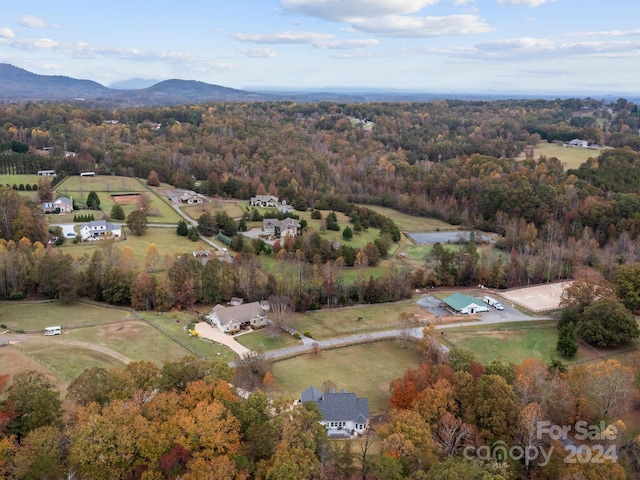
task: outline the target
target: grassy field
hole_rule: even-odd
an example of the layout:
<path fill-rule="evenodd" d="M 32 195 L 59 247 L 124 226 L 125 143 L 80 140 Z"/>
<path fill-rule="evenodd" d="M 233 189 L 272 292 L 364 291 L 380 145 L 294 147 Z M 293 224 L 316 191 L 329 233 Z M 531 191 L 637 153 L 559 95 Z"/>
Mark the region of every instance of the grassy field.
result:
<path fill-rule="evenodd" d="M 126 239 L 117 240 L 114 245 L 121 250 L 126 246 L 130 247 L 133 251 L 135 260 L 138 266 L 144 267 L 144 262 L 147 250 L 152 243 L 155 243 L 160 255 L 160 260 L 157 266 L 159 272 L 164 271 L 164 261 L 162 260 L 165 255 L 172 255 L 186 253 L 190 254 L 194 251 L 198 250 L 211 249 L 211 246 L 200 240 L 197 242 L 193 242 L 186 237 L 177 236 L 175 228 L 149 227 L 148 231 L 143 236 L 135 236 L 128 233 Z M 96 249 L 100 247 L 100 242 L 88 242 L 76 244 L 69 240 L 59 247 L 65 252 L 77 258 L 86 255 L 91 256 Z"/>
<path fill-rule="evenodd" d="M 99 198 L 102 211 L 109 214 L 115 203 L 111 196 L 123 193 L 147 193 L 151 204 L 148 219 L 149 223 L 178 223 L 181 218 L 164 198 L 151 189 L 147 188 L 143 181 L 128 177 L 104 176 L 88 177 L 68 176 L 56 188 L 57 194 L 73 198 L 80 202 L 85 202 L 90 191 L 95 191 Z M 122 205 L 126 216 L 135 209 L 135 205 Z M 100 212 L 94 212 L 97 220 Z"/>
<path fill-rule="evenodd" d="M 157 329 L 172 338 L 178 339 L 180 343 L 187 346 L 199 356 L 211 360 L 216 360 L 224 362 L 229 362 L 235 359 L 236 354 L 226 346 L 204 339 L 190 336 L 185 334 L 184 328 L 190 323 L 196 320 L 196 316 L 190 312 L 139 312 L 139 315 L 144 318 Z"/>
<path fill-rule="evenodd" d="M 67 381 L 71 381 L 87 368 L 98 366 L 106 368 L 123 367 L 125 362 L 133 360 L 151 360 L 160 366 L 166 362 L 180 359 L 191 353 L 143 321 L 139 320 L 112 325 L 68 330 L 62 336 L 32 338 L 19 344 L 17 348 L 47 367 Z"/>
<path fill-rule="evenodd" d="M 224 200 L 217 198 L 213 198 L 210 202 L 206 202 L 202 205 L 181 206 L 181 210 L 191 218 L 195 220 L 203 213 L 203 206 L 204 204 L 204 211 L 214 215 L 219 212 L 224 212 L 233 218 L 240 218 L 246 210 L 245 207 L 249 202 L 238 200 Z"/>
<path fill-rule="evenodd" d="M 11 330 L 38 331 L 43 330 L 47 326 L 59 325 L 64 328 L 72 328 L 84 325 L 105 323 L 135 319 L 135 315 L 130 311 L 113 308 L 96 306 L 79 302 L 68 305 L 54 302 L 31 303 L 17 302 L 3 302 L 0 306 L 0 313 L 1 323 Z"/>
<path fill-rule="evenodd" d="M 263 329 L 235 337 L 238 343 L 254 351 L 264 352 L 288 347 L 301 344 L 301 341 L 296 339 L 288 334 L 273 334 L 267 329 Z"/>
<path fill-rule="evenodd" d="M 443 338 L 448 347 L 454 346 L 471 351 L 481 363 L 486 364 L 496 359 L 520 365 L 526 358 L 538 358 L 546 362 L 557 358 L 568 364 L 588 362 L 596 359 L 596 355 L 590 349 L 580 348 L 575 358 L 570 360 L 562 359 L 556 351 L 557 329 L 555 321 L 541 321 L 537 322 L 515 323 L 493 325 L 483 325 L 443 330 Z"/>
<path fill-rule="evenodd" d="M 552 157 L 556 157 L 565 165 L 565 169 L 570 169 L 577 168 L 583 163 L 591 157 L 596 158 L 600 155 L 600 151 L 577 147 L 564 147 L 559 144 L 540 142 L 534 149 L 534 158 L 536 159 L 541 156 Z M 517 159 L 525 159 L 524 154 L 521 154 Z"/>
<path fill-rule="evenodd" d="M 446 231 L 460 229 L 458 227 L 436 219 L 424 217 L 419 217 L 405 214 L 389 208 L 371 205 L 362 205 L 362 206 L 377 212 L 393 220 L 400 230 L 411 232 Z"/>
<path fill-rule="evenodd" d="M 22 184 L 38 185 L 38 179 L 44 178 L 37 175 L 0 175 L 0 185 L 10 185 L 8 186 L 18 185 Z M 27 193 L 25 192 L 19 192 L 22 193 Z"/>
<path fill-rule="evenodd" d="M 324 351 L 317 355 L 306 355 L 275 363 L 273 373 L 281 393 L 288 398 L 299 398 L 300 393 L 310 385 L 321 389 L 324 381 L 333 381 L 336 387 L 369 399 L 370 410 L 373 415 L 381 413 L 386 410 L 389 396 L 389 382 L 403 375 L 407 368 L 414 368 L 418 365 L 420 357 L 418 350 L 414 348 L 403 349 L 400 342 L 388 341 Z"/>
<path fill-rule="evenodd" d="M 324 339 L 361 333 L 399 328 L 401 313 L 412 314 L 422 319 L 425 311 L 412 300 L 408 300 L 389 304 L 373 305 L 365 305 L 316 311 L 292 316 L 291 321 L 293 327 L 302 332 L 310 332 L 313 338 Z"/>

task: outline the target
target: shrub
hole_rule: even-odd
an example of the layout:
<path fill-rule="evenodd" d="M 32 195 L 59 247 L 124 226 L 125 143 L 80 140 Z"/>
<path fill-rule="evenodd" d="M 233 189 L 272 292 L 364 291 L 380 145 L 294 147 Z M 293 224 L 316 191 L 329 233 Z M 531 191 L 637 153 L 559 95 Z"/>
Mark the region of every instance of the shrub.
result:
<path fill-rule="evenodd" d="M 305 336 L 309 338 L 313 338 L 310 332 L 309 331 L 305 331 L 304 334 Z"/>
<path fill-rule="evenodd" d="M 12 300 L 21 300 L 24 298 L 24 294 L 22 292 L 18 291 L 12 291 L 10 294 L 9 299 Z"/>
<path fill-rule="evenodd" d="M 301 339 L 301 337 L 300 333 L 296 332 L 293 336 L 295 336 L 293 337 L 299 340 Z"/>

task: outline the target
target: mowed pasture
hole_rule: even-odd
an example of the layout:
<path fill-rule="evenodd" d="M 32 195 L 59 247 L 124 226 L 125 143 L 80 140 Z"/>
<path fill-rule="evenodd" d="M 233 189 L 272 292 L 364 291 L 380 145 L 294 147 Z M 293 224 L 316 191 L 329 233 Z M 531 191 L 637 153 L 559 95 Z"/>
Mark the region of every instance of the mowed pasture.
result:
<path fill-rule="evenodd" d="M 143 319 L 139 319 L 133 311 L 82 303 L 67 305 L 56 303 L 4 303 L 0 312 L 2 322 L 13 331 L 25 330 L 35 325 L 62 325 L 62 336 L 45 336 L 39 333 L 19 335 L 13 346 L 0 348 L 0 359 L 16 357 L 25 368 L 11 369 L 10 373 L 32 368 L 49 371 L 49 376 L 56 376 L 60 385 L 70 382 L 86 369 L 91 367 L 120 368 L 130 361 L 143 360 L 152 361 L 160 367 L 165 363 L 179 360 L 186 356 L 196 355 L 209 360 L 228 362 L 236 357 L 227 347 L 186 334 L 186 326 L 196 318 L 192 312 L 171 312 L 160 314 L 153 312 L 140 315 Z M 3 353 L 10 350 L 18 350 L 21 355 Z"/>
<path fill-rule="evenodd" d="M 277 362 L 273 366 L 273 372 L 280 394 L 288 398 L 299 398 L 300 393 L 310 385 L 321 389 L 325 381 L 332 381 L 337 388 L 368 398 L 371 414 L 375 415 L 383 412 L 388 408 L 389 385 L 392 380 L 403 376 L 407 368 L 416 368 L 420 361 L 420 353 L 416 347 L 402 348 L 402 341 L 384 341 L 367 344 L 322 351 L 317 355 L 305 355 Z"/>
<path fill-rule="evenodd" d="M 208 244 L 200 240 L 193 242 L 186 237 L 178 236 L 175 228 L 155 227 L 149 227 L 146 233 L 141 236 L 136 236 L 126 231 L 126 239 L 121 239 L 114 242 L 112 246 L 121 251 L 126 246 L 130 248 L 133 253 L 133 258 L 136 266 L 144 268 L 146 253 L 153 242 L 156 246 L 160 255 L 157 264 L 157 272 L 164 272 L 165 266 L 164 255 L 190 254 L 194 251 L 213 248 Z M 67 240 L 62 246 L 56 247 L 78 259 L 84 255 L 91 256 L 95 250 L 100 248 L 103 244 L 99 241 L 74 244 L 71 240 Z"/>
<path fill-rule="evenodd" d="M 597 158 L 602 151 L 580 147 L 564 147 L 560 144 L 544 142 L 539 142 L 534 148 L 534 159 L 538 159 L 541 155 L 548 158 L 555 157 L 562 162 L 566 169 L 575 169 L 590 158 Z M 521 160 L 525 159 L 524 152 L 516 159 Z"/>
<path fill-rule="evenodd" d="M 309 332 L 315 339 L 324 339 L 383 330 L 390 330 L 407 327 L 401 320 L 403 316 L 413 318 L 417 321 L 426 321 L 430 318 L 425 311 L 412 300 L 376 305 L 361 305 L 357 306 L 322 310 L 293 315 L 290 320 L 293 327 L 300 332 Z"/>
<path fill-rule="evenodd" d="M 78 302 L 66 305 L 60 302 L 1 302 L 0 307 L 0 313 L 1 323 L 13 331 L 35 332 L 44 330 L 46 326 L 62 326 L 63 329 L 91 325 L 103 324 L 121 321 L 133 320 L 136 316 L 130 310 L 98 306 L 93 304 Z"/>

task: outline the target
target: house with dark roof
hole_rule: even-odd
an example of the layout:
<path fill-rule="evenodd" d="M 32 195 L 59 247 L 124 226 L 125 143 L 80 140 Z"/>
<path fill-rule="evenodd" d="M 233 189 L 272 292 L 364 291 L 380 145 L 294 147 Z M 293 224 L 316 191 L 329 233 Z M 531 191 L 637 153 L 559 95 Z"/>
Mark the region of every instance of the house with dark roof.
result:
<path fill-rule="evenodd" d="M 442 299 L 442 300 L 447 307 L 457 313 L 464 314 L 473 314 L 482 312 L 486 312 L 490 309 L 483 301 L 477 298 L 459 293 L 460 292 L 456 292 L 451 295 Z"/>
<path fill-rule="evenodd" d="M 290 218 L 286 218 L 281 221 L 274 218 L 269 218 L 267 219 L 263 219 L 263 231 L 268 235 L 279 235 L 282 237 L 289 235 L 296 236 L 300 228 L 300 224 L 298 220 Z"/>
<path fill-rule="evenodd" d="M 303 405 L 309 402 L 314 402 L 318 407 L 324 418 L 320 422 L 327 430 L 328 437 L 349 437 L 363 433 L 368 428 L 370 415 L 369 410 L 368 399 L 364 398 L 358 398 L 355 393 L 348 393 L 343 390 L 336 392 L 332 390 L 327 393 L 323 392 L 315 387 L 311 386 L 302 392 L 300 400 Z"/>
<path fill-rule="evenodd" d="M 225 333 L 235 333 L 239 331 L 243 328 L 260 328 L 265 326 L 269 323 L 266 315 L 267 307 L 260 302 L 250 302 L 252 303 L 243 304 L 227 307 L 220 305 L 216 305 L 206 317 L 207 321 L 213 326 Z"/>

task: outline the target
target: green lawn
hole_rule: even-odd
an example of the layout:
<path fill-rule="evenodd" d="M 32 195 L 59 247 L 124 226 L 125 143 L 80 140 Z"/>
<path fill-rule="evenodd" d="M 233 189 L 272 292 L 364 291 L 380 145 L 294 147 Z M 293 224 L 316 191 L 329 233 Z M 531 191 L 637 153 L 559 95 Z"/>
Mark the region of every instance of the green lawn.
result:
<path fill-rule="evenodd" d="M 254 351 L 264 352 L 288 347 L 301 344 L 301 341 L 296 339 L 292 336 L 283 332 L 274 335 L 270 329 L 263 329 L 235 337 L 238 343 Z"/>
<path fill-rule="evenodd" d="M 123 321 L 135 319 L 133 312 L 114 308 L 104 307 L 78 302 L 68 305 L 56 302 L 29 303 L 25 302 L 3 302 L 0 306 L 0 322 L 11 330 L 38 331 L 43 330 L 47 326 L 59 325 L 66 328 L 92 324 L 98 324 L 122 320 Z"/>
<path fill-rule="evenodd" d="M 388 408 L 389 382 L 404 375 L 407 368 L 415 368 L 419 364 L 420 354 L 416 348 L 403 349 L 400 342 L 387 341 L 332 350 L 322 351 L 317 355 L 306 355 L 274 363 L 273 373 L 281 393 L 288 398 L 299 398 L 300 393 L 310 385 L 321 389 L 325 381 L 332 381 L 336 387 L 369 399 L 370 410 L 373 415 L 384 412 Z"/>
<path fill-rule="evenodd" d="M 309 331 L 314 338 L 323 339 L 382 330 L 388 330 L 398 328 L 400 321 L 400 315 L 404 313 L 413 314 L 421 318 L 424 313 L 423 309 L 415 304 L 414 300 L 409 300 L 389 304 L 371 305 L 362 305 L 358 306 L 323 310 L 296 315 L 291 317 L 292 326 L 301 332 Z"/>

